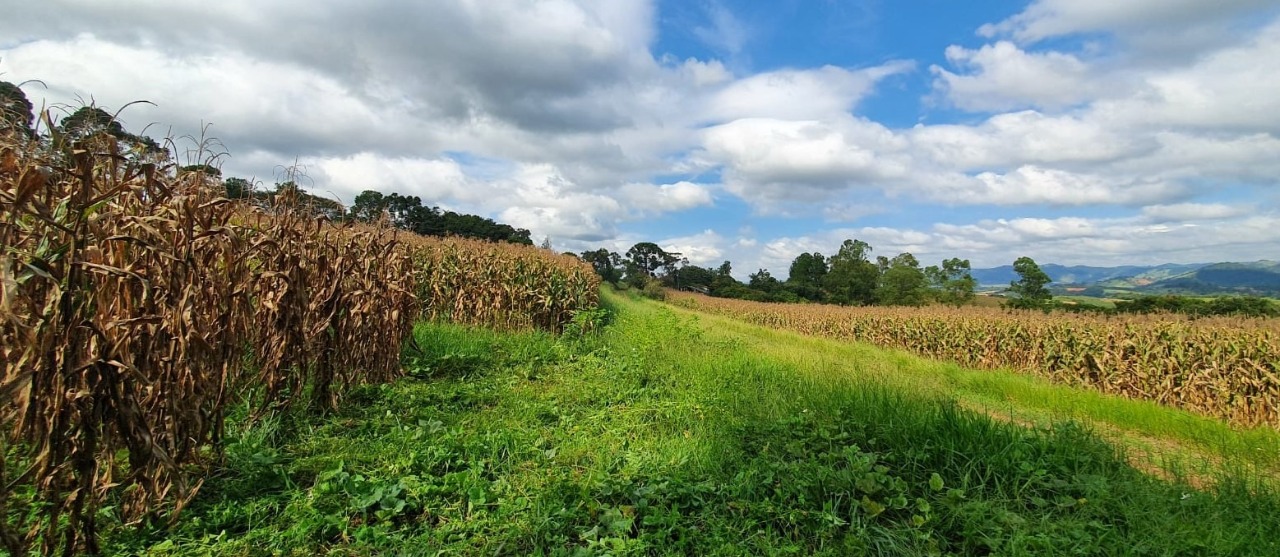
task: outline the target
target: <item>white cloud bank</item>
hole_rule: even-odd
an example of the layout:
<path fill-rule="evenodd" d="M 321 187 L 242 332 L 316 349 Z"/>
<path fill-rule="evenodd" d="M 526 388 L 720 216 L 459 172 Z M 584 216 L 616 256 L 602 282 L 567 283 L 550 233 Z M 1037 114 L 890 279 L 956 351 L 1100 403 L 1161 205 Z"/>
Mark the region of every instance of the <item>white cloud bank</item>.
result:
<path fill-rule="evenodd" d="M 111 109 L 142 98 L 158 104 L 131 106 L 122 117 L 131 130 L 159 122 L 149 133 L 197 134 L 204 121 L 232 152 L 224 170 L 270 182 L 280 163 L 306 163 L 315 188 L 349 201 L 364 188 L 418 195 L 427 202 L 493 216 L 574 249 L 645 239 L 625 231 L 629 225 L 716 206 L 731 196 L 745 201 L 758 214 L 852 223 L 871 214 L 894 215 L 895 207 L 979 207 L 1008 216 L 965 223 L 841 229 L 827 233 L 773 239 L 711 230 L 671 241 L 702 261 L 732 256 L 740 269 L 816 249 L 833 250 L 844 237 L 863 237 L 883 252 L 903 249 L 980 258 L 1019 250 L 1061 260 L 1156 255 L 1177 259 L 1241 257 L 1277 249 L 1274 187 L 1280 176 L 1280 25 L 1273 1 L 1034 0 L 1020 13 L 977 29 L 979 45 L 951 45 L 932 66 L 913 61 L 880 61 L 858 68 L 826 66 L 734 74 L 720 60 L 675 60 L 653 51 L 657 4 L 647 0 L 442 1 L 423 4 L 232 0 L 215 5 L 146 1 L 103 3 L 51 0 L 28 5 L 0 20 L 4 80 L 40 79 L 49 86 L 26 88 L 37 103 L 72 103 L 88 96 Z M 892 128 L 860 114 L 859 105 L 893 75 L 932 79 L 931 103 L 972 113 L 960 123 Z M 701 34 L 731 56 L 743 50 L 752 33 L 720 5 L 712 2 Z M 1248 208 L 1214 198 L 1225 189 L 1260 199 Z M 1071 210 L 1080 215 L 1027 220 L 1015 217 Z M 1070 49 L 1042 46 L 1064 36 L 1084 46 Z M 1099 207 L 1131 217 L 1088 217 Z"/>

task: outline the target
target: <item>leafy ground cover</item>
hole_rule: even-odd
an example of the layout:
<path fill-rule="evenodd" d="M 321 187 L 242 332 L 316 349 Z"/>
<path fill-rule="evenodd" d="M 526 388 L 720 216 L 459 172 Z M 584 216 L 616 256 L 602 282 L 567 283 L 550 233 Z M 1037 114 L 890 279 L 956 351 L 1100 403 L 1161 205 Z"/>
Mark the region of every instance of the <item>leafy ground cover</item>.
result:
<path fill-rule="evenodd" d="M 940 364 L 880 350 L 770 331 L 615 295 L 604 296 L 611 323 L 594 333 L 587 318 L 558 338 L 540 333 L 507 334 L 449 325 L 420 325 L 414 333 L 424 352 L 405 355 L 413 376 L 394 384 L 365 387 L 351 394 L 340 412 L 327 417 L 238 422 L 225 464 L 175 526 L 164 531 L 115 534 L 109 549 L 122 554 L 173 555 L 1080 555 L 1280 555 L 1280 498 L 1268 480 L 1248 470 L 1221 467 L 1201 489 L 1139 471 L 1087 421 L 999 419 L 968 408 L 985 387 L 989 401 L 1004 398 L 999 383 L 956 391 L 963 369 L 934 380 Z"/>

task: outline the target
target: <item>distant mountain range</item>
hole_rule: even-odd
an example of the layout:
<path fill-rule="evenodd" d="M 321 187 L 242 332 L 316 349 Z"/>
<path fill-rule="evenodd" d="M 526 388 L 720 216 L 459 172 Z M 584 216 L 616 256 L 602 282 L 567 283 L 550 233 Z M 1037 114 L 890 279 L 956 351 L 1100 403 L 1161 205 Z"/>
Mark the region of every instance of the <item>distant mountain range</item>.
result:
<path fill-rule="evenodd" d="M 1280 295 L 1280 262 L 1264 260 L 1255 262 L 1243 263 L 1167 264 L 1155 266 L 1122 266 L 1112 267 L 1066 266 L 1054 264 L 1041 265 L 1041 269 L 1054 281 L 1049 287 L 1063 293 L 1084 293 L 1090 295 L 1108 295 L 1126 292 L 1142 294 L 1223 294 Z M 1004 287 L 1019 278 L 1010 265 L 999 267 L 973 270 L 972 274 L 979 284 L 986 287 Z"/>

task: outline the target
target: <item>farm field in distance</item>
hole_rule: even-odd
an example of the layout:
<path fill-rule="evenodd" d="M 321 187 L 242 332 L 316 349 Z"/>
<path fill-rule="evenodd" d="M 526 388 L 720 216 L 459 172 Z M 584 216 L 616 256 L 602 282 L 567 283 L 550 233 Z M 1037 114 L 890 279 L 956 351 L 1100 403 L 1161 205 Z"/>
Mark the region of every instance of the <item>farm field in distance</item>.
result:
<path fill-rule="evenodd" d="M 1191 318 L 1175 315 L 1116 316 L 1049 314 L 1033 311 L 1010 311 L 987 307 L 869 308 L 763 303 L 721 299 L 686 293 L 672 294 L 673 304 L 732 317 L 756 324 L 834 338 L 862 341 L 896 348 L 978 369 L 1008 369 L 1038 375 L 1060 384 L 1081 386 L 1137 399 L 1149 400 L 1232 421 L 1239 425 L 1280 424 L 1280 320 L 1249 318 Z"/>

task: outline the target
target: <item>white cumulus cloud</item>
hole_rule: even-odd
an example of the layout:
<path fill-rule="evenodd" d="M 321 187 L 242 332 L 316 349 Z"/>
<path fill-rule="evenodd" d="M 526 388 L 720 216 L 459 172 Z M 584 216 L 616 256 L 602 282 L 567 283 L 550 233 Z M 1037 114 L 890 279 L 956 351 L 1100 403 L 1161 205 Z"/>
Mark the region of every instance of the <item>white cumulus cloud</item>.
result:
<path fill-rule="evenodd" d="M 955 74 L 935 64 L 929 69 L 936 76 L 935 87 L 946 93 L 948 100 L 964 110 L 993 111 L 1033 107 L 1062 108 L 1093 100 L 1104 88 L 1104 84 L 1088 65 L 1073 55 L 1059 52 L 1029 53 L 1010 42 L 1000 41 L 974 50 L 952 45 L 946 49 L 946 57 L 951 64 L 971 73 Z"/>

